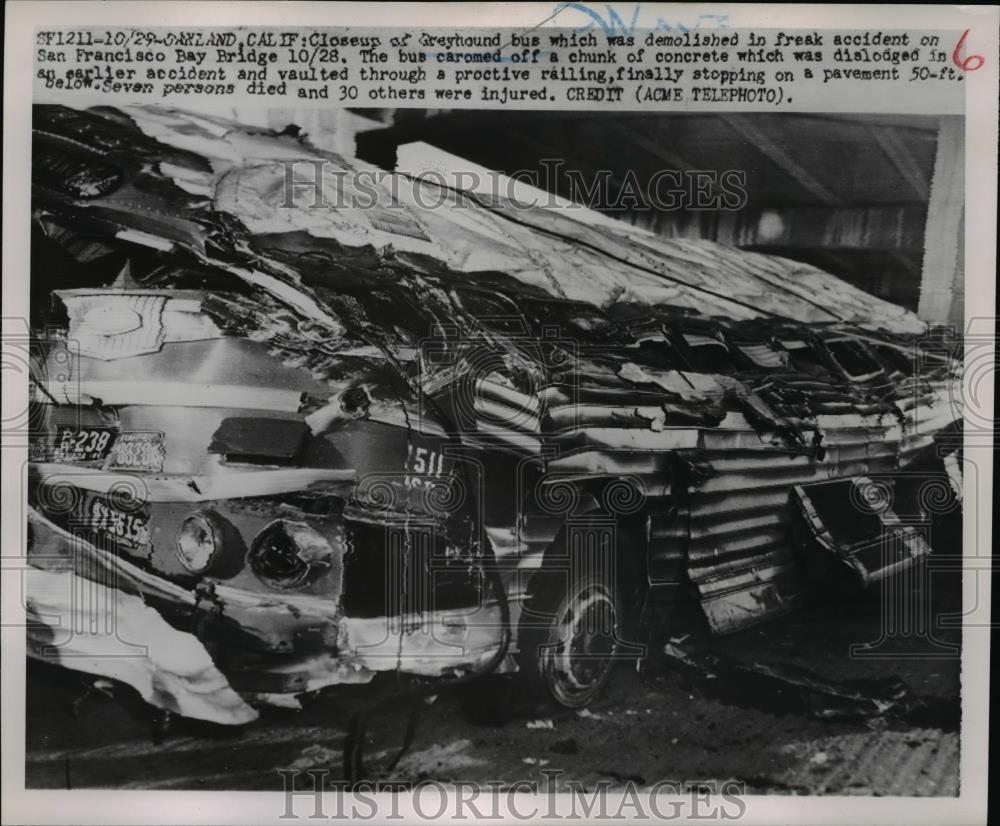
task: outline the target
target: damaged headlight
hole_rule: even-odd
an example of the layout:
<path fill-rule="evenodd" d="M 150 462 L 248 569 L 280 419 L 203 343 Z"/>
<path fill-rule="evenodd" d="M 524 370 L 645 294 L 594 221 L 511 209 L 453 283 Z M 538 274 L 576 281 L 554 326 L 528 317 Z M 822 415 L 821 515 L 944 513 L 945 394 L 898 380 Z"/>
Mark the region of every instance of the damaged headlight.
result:
<path fill-rule="evenodd" d="M 248 559 L 252 571 L 263 583 L 280 590 L 289 590 L 307 585 L 329 570 L 339 560 L 341 556 L 327 538 L 303 522 L 281 519 L 272 523 L 261 531 L 253 541 Z"/>
<path fill-rule="evenodd" d="M 185 519 L 178 533 L 176 545 L 177 557 L 186 570 L 193 574 L 209 574 L 226 575 L 232 573 L 233 563 L 238 563 L 243 550 L 243 544 L 236 529 L 214 511 L 201 511 L 190 516 Z"/>

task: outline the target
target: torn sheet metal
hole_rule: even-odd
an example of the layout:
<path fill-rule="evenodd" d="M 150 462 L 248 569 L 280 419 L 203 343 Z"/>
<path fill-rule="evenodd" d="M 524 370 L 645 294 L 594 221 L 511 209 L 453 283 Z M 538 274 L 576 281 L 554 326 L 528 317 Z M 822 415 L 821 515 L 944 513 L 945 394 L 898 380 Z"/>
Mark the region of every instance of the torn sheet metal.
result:
<path fill-rule="evenodd" d="M 924 325 L 912 314 L 807 265 L 760 254 L 739 252 L 711 242 L 660 238 L 625 225 L 592 224 L 578 220 L 576 211 L 503 203 L 487 211 L 473 196 L 451 192 L 429 177 L 414 185 L 398 187 L 399 202 L 390 202 L 386 176 L 356 160 L 309 148 L 291 138 L 241 134 L 234 125 L 221 134 L 204 129 L 204 116 L 135 106 L 124 109 L 145 134 L 178 149 L 195 150 L 211 160 L 219 208 L 239 217 L 257 232 L 287 232 L 294 227 L 259 223 L 265 215 L 279 223 L 303 217 L 325 225 L 302 227 L 321 235 L 328 233 L 346 246 L 371 246 L 429 253 L 461 271 L 504 270 L 531 284 L 555 288 L 559 294 L 604 306 L 616 291 L 646 288 L 645 302 L 669 301 L 665 292 L 680 289 L 709 314 L 739 316 L 751 308 L 809 321 L 845 320 L 877 324 L 901 332 L 923 332 Z M 255 160 L 294 159 L 330 165 L 344 173 L 363 169 L 386 188 L 376 214 L 407 215 L 416 228 L 403 232 L 389 224 L 384 231 L 373 232 L 370 214 L 357 215 L 346 209 L 279 209 L 285 166 L 260 167 Z M 644 267 L 646 271 L 608 266 L 616 258 Z M 344 204 L 343 193 L 331 193 L 329 203 Z M 328 174 L 326 181 L 350 180 L 350 175 Z M 414 238 L 427 234 L 431 243 L 414 246 Z M 241 184 L 234 186 L 232 169 L 240 169 Z M 518 218 L 517 225 L 500 217 L 508 212 Z M 265 176 L 265 180 L 243 180 L 247 174 Z M 710 286 L 713 295 L 690 287 Z M 665 291 L 657 301 L 649 291 Z M 311 190 L 302 197 L 315 198 Z"/>
<path fill-rule="evenodd" d="M 583 211 L 480 203 L 473 195 L 421 180 L 365 211 L 281 209 L 284 160 L 329 164 L 328 175 L 370 170 L 361 162 L 319 151 L 303 139 L 171 110 L 131 106 L 125 112 L 36 107 L 35 227 L 39 245 L 64 259 L 78 289 L 57 291 L 66 315 L 43 319 L 55 331 L 35 403 L 42 426 L 29 472 L 36 547 L 85 542 L 129 566 L 127 594 L 141 594 L 176 625 L 190 623 L 234 688 L 251 698 L 367 681 L 384 669 L 432 677 L 477 669 L 499 649 L 498 589 L 482 578 L 488 558 L 502 559 L 513 622 L 548 549 L 579 519 L 603 518 L 627 531 L 654 588 L 663 585 L 693 590 L 713 632 L 727 633 L 789 612 L 805 598 L 805 571 L 793 540 L 792 488 L 922 467 L 939 433 L 960 418 L 957 364 L 914 357 L 924 325 L 914 316 L 805 265 L 698 241 L 662 238 Z M 59 159 L 77 153 L 82 174 L 69 183 L 58 177 Z M 86 346 L 62 360 L 73 338 Z"/>
<path fill-rule="evenodd" d="M 823 720 L 860 720 L 878 717 L 905 718 L 921 709 L 922 702 L 903 681 L 897 678 L 835 680 L 821 677 L 804 668 L 788 664 L 747 663 L 724 656 L 692 651 L 674 643 L 668 643 L 663 650 L 668 662 L 697 680 L 701 689 L 711 696 L 737 703 L 781 713 L 802 713 Z"/>
<path fill-rule="evenodd" d="M 929 504 L 937 512 L 958 505 L 949 482 L 933 474 L 885 474 L 876 476 L 858 476 L 807 485 L 796 485 L 793 489 L 793 535 L 805 566 L 821 585 L 850 593 L 861 591 L 901 571 L 913 568 L 931 553 Z"/>
<path fill-rule="evenodd" d="M 27 648 L 29 656 L 44 662 L 116 680 L 133 687 L 148 704 L 179 715 L 226 725 L 241 725 L 256 719 L 258 715 L 228 683 L 198 638 L 169 626 L 160 614 L 138 597 L 67 570 L 62 571 L 30 569 L 24 573 L 28 619 Z"/>

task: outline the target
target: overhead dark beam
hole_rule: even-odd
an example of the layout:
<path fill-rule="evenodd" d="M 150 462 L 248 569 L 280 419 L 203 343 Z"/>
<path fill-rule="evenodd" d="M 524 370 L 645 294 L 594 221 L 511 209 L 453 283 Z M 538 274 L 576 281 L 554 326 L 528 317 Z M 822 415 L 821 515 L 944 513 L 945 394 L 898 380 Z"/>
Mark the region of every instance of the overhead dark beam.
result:
<path fill-rule="evenodd" d="M 605 166 L 576 152 L 568 151 L 566 147 L 557 147 L 535 136 L 524 133 L 519 133 L 514 140 L 532 151 L 537 155 L 538 161 L 545 159 L 558 159 L 584 173 L 592 172 L 598 169 L 605 170 Z M 625 181 L 611 170 L 607 168 L 608 180 L 620 190 L 624 188 Z"/>
<path fill-rule="evenodd" d="M 912 135 L 922 135 L 931 140 L 935 139 L 937 127 L 937 118 L 932 115 L 883 115 L 872 113 L 859 114 L 843 113 L 809 113 L 795 116 L 818 123 L 826 121 L 842 124 L 849 123 L 859 126 L 889 126 L 897 129 L 901 129 Z"/>
<path fill-rule="evenodd" d="M 661 162 L 681 171 L 689 171 L 694 169 L 693 165 L 676 152 L 665 147 L 662 141 L 656 141 L 643 134 L 633 127 L 619 120 L 614 123 L 614 129 L 627 140 L 641 148 Z"/>
<path fill-rule="evenodd" d="M 868 125 L 868 131 L 880 148 L 920 200 L 926 202 L 929 197 L 929 185 L 927 179 L 915 158 L 896 129 L 892 127 L 881 127 Z"/>
<path fill-rule="evenodd" d="M 633 127 L 617 119 L 612 126 L 616 132 L 626 140 L 648 153 L 668 169 L 684 172 L 694 171 L 696 167 L 675 151 L 665 147 L 662 141 L 653 140 Z M 706 183 L 709 192 L 714 198 L 722 192 L 716 180 L 708 179 Z"/>
<path fill-rule="evenodd" d="M 804 167 L 788 155 L 783 149 L 779 148 L 769 136 L 741 115 L 718 115 L 719 118 L 741 137 L 758 151 L 787 173 L 820 202 L 829 206 L 842 206 L 843 202 Z"/>

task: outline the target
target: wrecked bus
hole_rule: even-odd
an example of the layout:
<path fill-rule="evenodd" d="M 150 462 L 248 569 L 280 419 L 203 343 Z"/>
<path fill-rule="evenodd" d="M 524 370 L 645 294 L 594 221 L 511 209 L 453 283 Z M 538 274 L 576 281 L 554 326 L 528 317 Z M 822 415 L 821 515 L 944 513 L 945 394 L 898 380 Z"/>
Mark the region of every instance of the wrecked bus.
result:
<path fill-rule="evenodd" d="M 121 679 L 161 709 L 224 723 L 246 722 L 262 704 L 294 705 L 299 696 L 392 671 L 433 680 L 511 675 L 535 696 L 581 709 L 599 696 L 617 659 L 637 656 L 678 600 L 694 601 L 712 632 L 728 634 L 800 606 L 817 578 L 856 592 L 915 563 L 931 551 L 911 518 L 961 496 L 956 444 L 961 365 L 915 316 L 807 265 L 703 242 L 664 239 L 586 211 L 493 201 L 398 171 L 406 186 L 383 187 L 376 200 L 315 209 L 315 197 L 328 195 L 315 169 L 335 168 L 340 198 L 363 164 L 318 149 L 300 137 L 156 107 L 72 109 L 35 106 L 33 159 L 31 460 L 28 471 L 29 653 L 70 668 Z M 70 609 L 81 625 L 106 625 L 100 644 L 53 620 Z M 86 582 L 91 601 L 70 603 L 60 586 Z M 915 503 L 902 520 L 892 505 Z"/>

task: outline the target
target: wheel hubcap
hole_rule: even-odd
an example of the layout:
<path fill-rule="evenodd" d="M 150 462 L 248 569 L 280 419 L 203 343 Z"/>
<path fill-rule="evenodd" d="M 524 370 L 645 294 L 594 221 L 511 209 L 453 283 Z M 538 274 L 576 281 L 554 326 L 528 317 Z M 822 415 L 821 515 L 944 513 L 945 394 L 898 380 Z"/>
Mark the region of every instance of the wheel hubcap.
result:
<path fill-rule="evenodd" d="M 560 704 L 570 707 L 580 707 L 590 702 L 604 684 L 612 666 L 615 649 L 615 630 L 616 618 L 614 604 L 608 593 L 602 587 L 591 587 L 580 591 L 567 603 L 553 630 L 553 643 L 545 653 L 544 673 L 552 694 Z"/>

